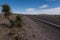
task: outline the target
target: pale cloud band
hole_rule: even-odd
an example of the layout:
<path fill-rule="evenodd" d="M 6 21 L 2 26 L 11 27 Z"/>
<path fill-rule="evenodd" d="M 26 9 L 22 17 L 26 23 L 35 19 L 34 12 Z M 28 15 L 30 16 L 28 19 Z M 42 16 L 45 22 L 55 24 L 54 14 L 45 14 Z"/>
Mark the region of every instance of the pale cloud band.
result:
<path fill-rule="evenodd" d="M 36 10 L 35 8 L 32 8 L 30 9 L 30 8 L 26 9 L 26 11 L 23 14 L 30 14 L 30 15 L 34 15 L 35 14 L 35 15 L 39 15 L 40 14 L 60 15 L 60 7 L 57 7 L 57 8 L 50 8 L 50 9 L 47 9 L 48 5 L 43 5 L 43 6 L 40 6 L 40 9 L 39 10 Z M 43 9 L 43 8 L 46 8 L 46 9 Z M 41 8 L 42 8 L 42 9 Z"/>
<path fill-rule="evenodd" d="M 47 8 L 49 6 L 45 4 L 41 6 L 39 7 L 41 8 Z"/>
<path fill-rule="evenodd" d="M 55 0 L 44 0 L 47 1 L 57 1 Z"/>
<path fill-rule="evenodd" d="M 36 9 L 32 8 L 28 8 L 28 9 L 25 10 L 27 11 L 34 11 Z"/>

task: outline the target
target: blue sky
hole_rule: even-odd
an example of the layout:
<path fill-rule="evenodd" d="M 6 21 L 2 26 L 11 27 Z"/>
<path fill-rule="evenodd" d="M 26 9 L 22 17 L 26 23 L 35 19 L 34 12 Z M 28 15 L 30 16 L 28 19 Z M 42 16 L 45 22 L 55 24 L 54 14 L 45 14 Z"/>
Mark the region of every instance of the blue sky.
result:
<path fill-rule="evenodd" d="M 23 13 L 23 14 L 46 14 L 47 13 L 47 14 L 50 14 L 50 13 L 52 14 L 53 13 L 53 14 L 57 14 L 57 12 L 58 12 L 59 15 L 59 10 L 60 10 L 60 0 L 0 0 L 0 7 L 1 5 L 6 3 L 9 4 L 13 12 L 16 12 L 16 13 Z M 48 10 L 50 10 L 49 13 Z M 43 13 L 44 10 L 44 13 Z M 55 10 L 55 13 L 54 13 Z M 56 11 L 58 11 L 56 12 Z M 1 8 L 0 8 L 1 9 Z M 52 11 L 51 10 L 52 10 Z"/>

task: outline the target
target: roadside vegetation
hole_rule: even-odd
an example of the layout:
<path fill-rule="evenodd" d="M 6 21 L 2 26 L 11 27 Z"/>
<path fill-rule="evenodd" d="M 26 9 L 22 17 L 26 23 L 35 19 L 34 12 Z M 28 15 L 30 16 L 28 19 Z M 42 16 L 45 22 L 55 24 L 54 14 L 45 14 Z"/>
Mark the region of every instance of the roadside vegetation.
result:
<path fill-rule="evenodd" d="M 16 18 L 15 19 L 11 19 L 10 17 L 12 14 L 12 12 L 10 6 L 8 4 L 4 4 L 1 6 L 2 8 L 1 12 L 4 13 L 4 19 L 5 17 L 8 21 L 9 20 L 10 25 L 8 25 L 8 28 L 12 28 L 11 29 L 15 27 L 18 28 L 22 28 L 23 27 L 22 22 L 23 24 L 22 17 L 21 15 L 16 15 Z M 15 35 L 15 40 L 22 40 L 22 38 L 17 35 L 16 37 Z M 15 34 L 13 32 L 9 32 L 8 34 L 9 36 L 13 36 Z M 6 23 L 5 25 L 7 25 Z"/>
<path fill-rule="evenodd" d="M 9 18 L 12 14 L 10 6 L 8 4 L 4 4 L 3 6 L 2 4 L 2 8 L 1 12 L 4 13 L 4 17 L 8 19 L 10 23 L 10 27 L 12 28 L 13 26 L 22 27 L 22 19 L 20 15 L 17 15 L 15 20 Z"/>

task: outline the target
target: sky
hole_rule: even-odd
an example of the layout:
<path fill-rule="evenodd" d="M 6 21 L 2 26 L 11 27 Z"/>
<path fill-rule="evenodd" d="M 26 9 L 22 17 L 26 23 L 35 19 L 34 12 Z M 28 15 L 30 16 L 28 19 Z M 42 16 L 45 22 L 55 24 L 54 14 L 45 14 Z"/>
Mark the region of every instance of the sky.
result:
<path fill-rule="evenodd" d="M 60 16 L 60 0 L 0 0 L 0 12 L 1 10 L 1 5 L 6 4 L 8 4 L 11 8 L 12 12 L 22 14 L 51 14 L 54 15 L 52 14 L 56 15 L 59 14 Z"/>

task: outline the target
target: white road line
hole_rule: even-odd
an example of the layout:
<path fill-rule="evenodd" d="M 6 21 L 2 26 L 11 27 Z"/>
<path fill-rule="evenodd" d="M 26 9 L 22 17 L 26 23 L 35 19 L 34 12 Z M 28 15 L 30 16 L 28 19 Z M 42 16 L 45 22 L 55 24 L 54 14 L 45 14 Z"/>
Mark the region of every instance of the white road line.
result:
<path fill-rule="evenodd" d="M 34 17 L 36 18 L 33 18 L 46 23 L 57 27 L 60 27 L 60 25 L 58 25 L 47 21 Z"/>

